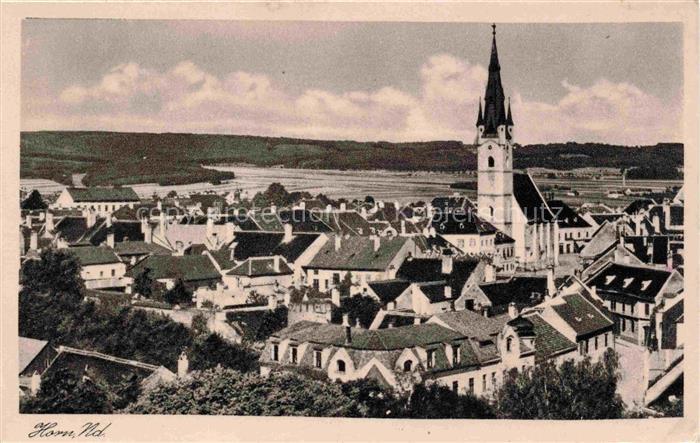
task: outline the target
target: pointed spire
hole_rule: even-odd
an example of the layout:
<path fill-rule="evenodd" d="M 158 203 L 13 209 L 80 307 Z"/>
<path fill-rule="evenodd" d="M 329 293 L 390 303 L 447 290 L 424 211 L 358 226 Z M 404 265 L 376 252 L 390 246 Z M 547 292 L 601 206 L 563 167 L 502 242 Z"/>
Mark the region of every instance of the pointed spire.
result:
<path fill-rule="evenodd" d="M 485 95 L 484 112 L 483 116 L 485 128 L 484 135 L 496 135 L 498 126 L 506 123 L 506 115 L 504 103 L 504 95 L 500 75 L 500 66 L 498 56 L 496 41 L 496 25 L 492 24 L 493 34 L 491 56 L 489 67 L 489 73 Z"/>
<path fill-rule="evenodd" d="M 479 97 L 479 106 L 477 120 L 476 125 L 477 127 L 483 125 L 484 123 L 483 113 L 482 108 L 481 101 L 481 97 Z"/>
<path fill-rule="evenodd" d="M 514 124 L 512 117 L 511 110 L 511 105 L 510 96 L 508 99 L 508 104 L 506 121 L 506 125 L 511 126 L 515 125 Z"/>

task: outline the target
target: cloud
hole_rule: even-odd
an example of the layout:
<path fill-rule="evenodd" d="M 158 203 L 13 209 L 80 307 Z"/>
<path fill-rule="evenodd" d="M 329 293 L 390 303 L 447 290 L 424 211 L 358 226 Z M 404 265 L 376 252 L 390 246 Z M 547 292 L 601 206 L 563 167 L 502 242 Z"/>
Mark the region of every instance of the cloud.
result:
<path fill-rule="evenodd" d="M 58 99 L 26 106 L 25 126 L 29 129 L 97 129 L 130 131 L 169 131 L 210 132 L 343 139 L 395 141 L 457 139 L 472 143 L 479 96 L 483 95 L 488 73 L 484 67 L 444 53 L 431 56 L 420 68 L 421 88 L 413 94 L 388 85 L 374 90 L 362 90 L 337 93 L 312 87 L 296 95 L 290 94 L 264 74 L 239 71 L 222 76 L 213 75 L 191 61 L 183 61 L 164 71 L 148 69 L 135 62 L 121 64 L 108 71 L 96 83 L 71 85 L 60 92 Z M 670 105 L 629 83 L 616 83 L 601 79 L 589 86 L 575 85 L 563 79 L 562 84 L 566 92 L 555 104 L 524 100 L 520 91 L 513 91 L 512 103 L 518 142 L 596 141 L 629 144 L 646 144 L 679 139 L 680 109 L 678 105 Z"/>

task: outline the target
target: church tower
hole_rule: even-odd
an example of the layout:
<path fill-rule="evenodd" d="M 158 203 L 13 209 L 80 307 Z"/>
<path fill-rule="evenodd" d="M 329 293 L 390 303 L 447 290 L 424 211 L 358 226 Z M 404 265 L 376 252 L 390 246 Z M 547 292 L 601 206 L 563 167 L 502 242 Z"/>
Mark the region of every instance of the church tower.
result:
<path fill-rule="evenodd" d="M 513 150 L 512 143 L 514 127 L 509 100 L 507 110 L 500 75 L 500 70 L 496 42 L 496 26 L 494 23 L 491 56 L 489 66 L 489 73 L 484 100 L 483 110 L 480 99 L 477 119 L 478 169 L 478 212 L 480 216 L 508 235 L 512 235 L 513 173 L 512 167 L 513 161 Z"/>

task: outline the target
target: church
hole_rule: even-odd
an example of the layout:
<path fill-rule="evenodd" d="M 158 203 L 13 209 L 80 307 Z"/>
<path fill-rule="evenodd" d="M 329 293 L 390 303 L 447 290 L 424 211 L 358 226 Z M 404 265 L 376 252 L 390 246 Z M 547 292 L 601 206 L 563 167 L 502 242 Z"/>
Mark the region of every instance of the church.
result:
<path fill-rule="evenodd" d="M 521 265 L 539 268 L 558 264 L 559 244 L 559 233 L 555 215 L 547 203 L 531 176 L 527 173 L 513 171 L 513 163 L 514 123 L 509 99 L 507 107 L 501 79 L 496 40 L 496 27 L 494 23 L 488 79 L 483 104 L 480 99 L 476 124 L 477 130 L 477 141 L 478 191 L 477 204 L 479 216 L 488 221 L 501 231 L 515 240 L 514 256 Z"/>

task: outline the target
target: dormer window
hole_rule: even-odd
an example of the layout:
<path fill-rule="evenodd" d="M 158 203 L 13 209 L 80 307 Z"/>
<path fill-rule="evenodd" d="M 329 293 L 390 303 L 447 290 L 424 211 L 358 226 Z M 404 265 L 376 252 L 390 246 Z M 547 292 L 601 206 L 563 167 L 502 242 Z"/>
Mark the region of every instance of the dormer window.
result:
<path fill-rule="evenodd" d="M 271 357 L 273 361 L 279 361 L 279 345 L 277 344 L 273 344 L 271 351 Z"/>
<path fill-rule="evenodd" d="M 344 361 L 342 360 L 337 360 L 337 372 L 341 373 L 345 373 L 346 371 L 346 365 Z"/>
<path fill-rule="evenodd" d="M 491 168 L 495 167 L 495 161 L 493 157 L 491 156 L 489 156 L 488 159 L 488 167 Z"/>
<path fill-rule="evenodd" d="M 413 364 L 412 360 L 406 360 L 403 364 L 403 371 L 406 372 L 410 372 L 412 369 L 412 364 Z"/>
<path fill-rule="evenodd" d="M 646 290 L 649 286 L 651 282 L 651 280 L 644 280 L 641 285 L 641 289 L 642 291 Z"/>
<path fill-rule="evenodd" d="M 631 284 L 634 279 L 635 278 L 626 278 L 628 279 L 624 279 L 623 283 L 623 287 L 626 288 Z"/>
<path fill-rule="evenodd" d="M 615 276 L 606 276 L 605 284 L 608 285 L 609 285 L 615 280 Z"/>
<path fill-rule="evenodd" d="M 461 360 L 460 347 L 460 345 L 452 345 L 452 360 L 453 366 L 455 366 L 459 364 Z"/>
<path fill-rule="evenodd" d="M 508 337 L 506 341 L 506 350 L 507 352 L 511 352 L 512 348 L 512 343 L 513 339 L 512 337 Z"/>
<path fill-rule="evenodd" d="M 317 350 L 315 350 L 314 353 L 314 361 L 315 367 L 319 369 L 322 368 L 322 355 L 321 351 Z"/>
<path fill-rule="evenodd" d="M 433 350 L 428 350 L 427 353 L 427 367 L 428 369 L 432 369 L 435 365 L 435 351 Z"/>
<path fill-rule="evenodd" d="M 297 364 L 298 356 L 298 349 L 296 346 L 292 346 L 290 352 L 290 360 L 292 364 Z"/>

